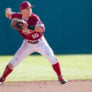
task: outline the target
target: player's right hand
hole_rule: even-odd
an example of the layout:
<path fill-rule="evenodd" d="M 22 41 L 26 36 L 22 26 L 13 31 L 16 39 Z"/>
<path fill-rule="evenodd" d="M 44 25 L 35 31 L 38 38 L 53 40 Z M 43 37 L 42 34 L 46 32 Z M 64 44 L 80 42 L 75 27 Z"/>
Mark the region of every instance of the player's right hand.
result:
<path fill-rule="evenodd" d="M 5 16 L 10 19 L 12 13 L 11 8 L 6 8 L 5 11 Z"/>

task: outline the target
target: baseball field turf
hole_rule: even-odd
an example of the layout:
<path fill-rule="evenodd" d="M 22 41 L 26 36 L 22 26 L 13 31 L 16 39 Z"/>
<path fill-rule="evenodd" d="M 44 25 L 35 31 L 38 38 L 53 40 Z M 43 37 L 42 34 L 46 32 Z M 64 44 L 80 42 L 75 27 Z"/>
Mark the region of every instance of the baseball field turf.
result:
<path fill-rule="evenodd" d="M 46 58 L 40 55 L 32 55 L 28 57 L 19 64 L 12 73 L 8 76 L 7 81 L 30 81 L 47 80 L 57 80 L 57 77 L 51 66 L 51 65 Z M 74 80 L 81 79 L 85 80 L 86 79 L 92 79 L 92 55 L 90 54 L 86 55 L 57 55 L 58 60 L 59 59 L 61 65 L 63 76 L 64 74 L 65 79 L 70 80 Z M 0 56 L 0 76 L 1 76 L 3 72 L 5 67 L 12 58 L 14 56 Z"/>

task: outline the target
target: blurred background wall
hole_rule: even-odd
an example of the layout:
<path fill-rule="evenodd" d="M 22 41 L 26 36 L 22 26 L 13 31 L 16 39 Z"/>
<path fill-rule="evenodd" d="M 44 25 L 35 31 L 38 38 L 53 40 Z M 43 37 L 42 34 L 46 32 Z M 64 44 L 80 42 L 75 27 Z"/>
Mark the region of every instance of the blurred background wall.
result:
<path fill-rule="evenodd" d="M 56 54 L 78 54 L 82 53 L 86 54 L 88 53 L 92 53 L 92 0 L 31 0 L 27 0 L 31 2 L 31 4 L 35 5 L 35 8 L 33 8 L 33 12 L 37 14 L 45 25 L 46 29 L 46 31 L 44 34 L 50 45 L 53 49 Z M 11 28 L 10 24 L 10 20 L 8 20 L 5 16 L 5 9 L 8 7 L 12 8 L 12 11 L 19 12 L 19 8 L 20 4 L 23 0 L 1 0 L 0 3 L 0 53 L 1 55 L 14 54 L 20 46 L 23 40 L 23 38 L 19 35 L 17 31 Z"/>

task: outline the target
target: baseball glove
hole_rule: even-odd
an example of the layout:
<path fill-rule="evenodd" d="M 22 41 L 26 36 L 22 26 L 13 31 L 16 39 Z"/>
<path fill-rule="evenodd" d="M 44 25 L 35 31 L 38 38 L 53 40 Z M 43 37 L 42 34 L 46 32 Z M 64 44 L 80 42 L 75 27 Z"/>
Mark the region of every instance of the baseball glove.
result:
<path fill-rule="evenodd" d="M 21 19 L 15 18 L 11 20 L 11 24 L 12 28 L 16 29 L 17 30 L 23 30 L 27 28 L 28 27 L 27 23 L 23 20 Z"/>

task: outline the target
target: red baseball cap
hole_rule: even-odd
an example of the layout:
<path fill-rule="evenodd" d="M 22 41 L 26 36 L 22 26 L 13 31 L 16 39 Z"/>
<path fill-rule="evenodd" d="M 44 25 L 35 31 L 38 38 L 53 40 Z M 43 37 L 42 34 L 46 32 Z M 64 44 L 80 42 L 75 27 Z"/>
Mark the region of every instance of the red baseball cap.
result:
<path fill-rule="evenodd" d="M 35 6 L 31 5 L 31 3 L 27 1 L 23 1 L 20 5 L 20 10 L 22 10 L 28 8 L 34 7 Z"/>

